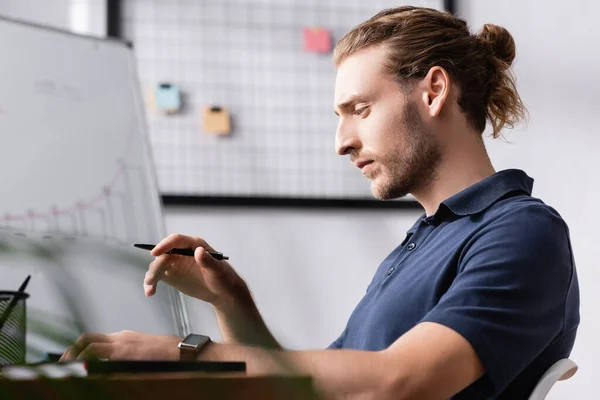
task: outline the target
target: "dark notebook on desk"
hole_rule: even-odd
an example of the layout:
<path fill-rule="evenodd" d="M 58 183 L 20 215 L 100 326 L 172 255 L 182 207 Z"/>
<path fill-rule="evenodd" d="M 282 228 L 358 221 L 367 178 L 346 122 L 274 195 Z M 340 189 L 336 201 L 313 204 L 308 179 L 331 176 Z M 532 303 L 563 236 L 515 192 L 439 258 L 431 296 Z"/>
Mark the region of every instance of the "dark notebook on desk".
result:
<path fill-rule="evenodd" d="M 119 373 L 147 373 L 170 372 L 198 372 L 213 373 L 242 372 L 246 371 L 246 362 L 226 362 L 204 361 L 193 362 L 177 361 L 147 361 L 109 360 L 107 361 L 89 361 L 85 363 L 88 375 Z"/>

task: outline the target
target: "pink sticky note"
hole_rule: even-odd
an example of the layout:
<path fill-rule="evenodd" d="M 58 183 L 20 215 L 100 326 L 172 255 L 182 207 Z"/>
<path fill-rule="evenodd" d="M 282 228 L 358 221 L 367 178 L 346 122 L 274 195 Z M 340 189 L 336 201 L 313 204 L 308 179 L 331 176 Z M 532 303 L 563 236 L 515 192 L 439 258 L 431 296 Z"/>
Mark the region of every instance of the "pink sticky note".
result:
<path fill-rule="evenodd" d="M 323 28 L 304 28 L 303 34 L 304 36 L 304 50 L 311 52 L 326 53 L 331 51 L 331 47 L 332 43 L 330 34 L 328 30 Z"/>

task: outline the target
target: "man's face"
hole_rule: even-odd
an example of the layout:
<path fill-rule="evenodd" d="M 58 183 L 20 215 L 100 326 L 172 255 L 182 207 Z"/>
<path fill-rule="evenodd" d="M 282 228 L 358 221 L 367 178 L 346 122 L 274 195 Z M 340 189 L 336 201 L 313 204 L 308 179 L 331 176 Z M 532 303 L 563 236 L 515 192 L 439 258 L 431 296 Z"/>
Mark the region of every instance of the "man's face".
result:
<path fill-rule="evenodd" d="M 384 71 L 382 62 L 385 54 L 383 47 L 371 47 L 360 51 L 345 59 L 338 67 L 335 89 L 335 112 L 340 116 L 336 136 L 336 150 L 340 155 L 349 154 L 352 161 L 372 183 L 371 189 L 374 196 L 379 199 L 386 200 L 402 197 L 418 188 L 426 187 L 434 177 L 435 170 L 440 160 L 440 149 L 428 127 L 419 114 L 419 99 L 403 92 L 394 78 Z"/>

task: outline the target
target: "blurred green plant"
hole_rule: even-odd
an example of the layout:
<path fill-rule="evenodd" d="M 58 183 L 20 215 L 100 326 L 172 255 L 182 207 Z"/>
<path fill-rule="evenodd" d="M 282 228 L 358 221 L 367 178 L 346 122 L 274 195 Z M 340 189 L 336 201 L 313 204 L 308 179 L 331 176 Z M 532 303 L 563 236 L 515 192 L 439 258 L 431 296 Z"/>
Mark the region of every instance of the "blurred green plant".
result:
<path fill-rule="evenodd" d="M 22 259 L 22 263 L 33 262 L 44 265 L 44 276 L 49 286 L 56 287 L 54 293 L 59 296 L 62 305 L 66 308 L 61 315 L 27 305 L 27 360 L 37 360 L 33 364 L 43 361 L 48 352 L 49 347 L 66 349 L 83 333 L 90 331 L 90 316 L 87 311 L 88 307 L 81 285 L 66 264 L 65 255 L 75 247 L 81 247 L 81 240 L 70 237 L 53 236 L 31 237 L 17 233 L 0 230 L 0 263 L 3 256 Z M 80 251 L 101 251 L 107 269 L 118 265 L 120 274 L 124 267 L 139 271 L 142 276 L 149 262 L 147 253 L 135 253 L 127 246 L 120 244 L 99 243 L 95 244 L 88 243 L 88 247 Z M 71 385 L 62 380 L 48 379 L 40 376 L 47 388 L 60 396 L 50 398 L 73 399 L 115 399 L 115 394 L 100 390 L 103 386 L 95 384 L 95 388 L 100 389 L 90 391 L 90 385 L 85 384 L 83 380 L 75 378 Z M 273 394 L 280 393 L 282 398 L 316 398 L 311 386 L 305 386 L 291 394 L 283 381 L 272 385 Z M 0 381 L 0 398 L 9 400 L 26 398 L 19 394 L 14 398 L 10 392 L 4 392 Z M 198 382 L 198 393 L 206 394 L 206 386 Z M 294 366 L 288 365 L 289 371 L 294 371 Z M 283 365 L 288 363 L 282 359 Z"/>
<path fill-rule="evenodd" d="M 33 307 L 27 305 L 27 336 L 36 340 L 28 340 L 27 349 L 27 359 L 42 361 L 46 356 L 49 348 L 66 348 L 74 342 L 78 336 L 90 330 L 89 305 L 81 286 L 65 263 L 64 255 L 76 248 L 84 247 L 82 251 L 91 250 L 100 251 L 108 269 L 117 264 L 121 268 L 131 268 L 142 272 L 147 268 L 148 258 L 141 255 L 132 254 L 131 250 L 123 245 L 103 243 L 89 239 L 86 245 L 82 246 L 78 239 L 66 236 L 38 236 L 0 230 L 0 256 L 19 261 L 19 265 L 35 264 L 44 265 L 44 286 L 54 287 L 53 295 L 57 297 L 64 308 L 62 315 Z M 12 288 L 0 288 L 9 291 Z"/>

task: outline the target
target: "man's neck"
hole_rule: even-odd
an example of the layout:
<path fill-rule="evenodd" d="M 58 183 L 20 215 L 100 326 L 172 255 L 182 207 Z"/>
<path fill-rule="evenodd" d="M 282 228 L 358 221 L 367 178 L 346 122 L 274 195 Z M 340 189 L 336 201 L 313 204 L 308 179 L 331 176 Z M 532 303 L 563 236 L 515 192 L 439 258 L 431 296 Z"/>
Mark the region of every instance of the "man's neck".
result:
<path fill-rule="evenodd" d="M 435 214 L 441 202 L 457 193 L 478 182 L 494 174 L 495 172 L 485 148 L 484 144 L 476 140 L 472 140 L 467 143 L 452 146 L 453 151 L 446 151 L 431 181 L 425 186 L 413 191 L 413 195 L 425 209 L 427 216 Z"/>

